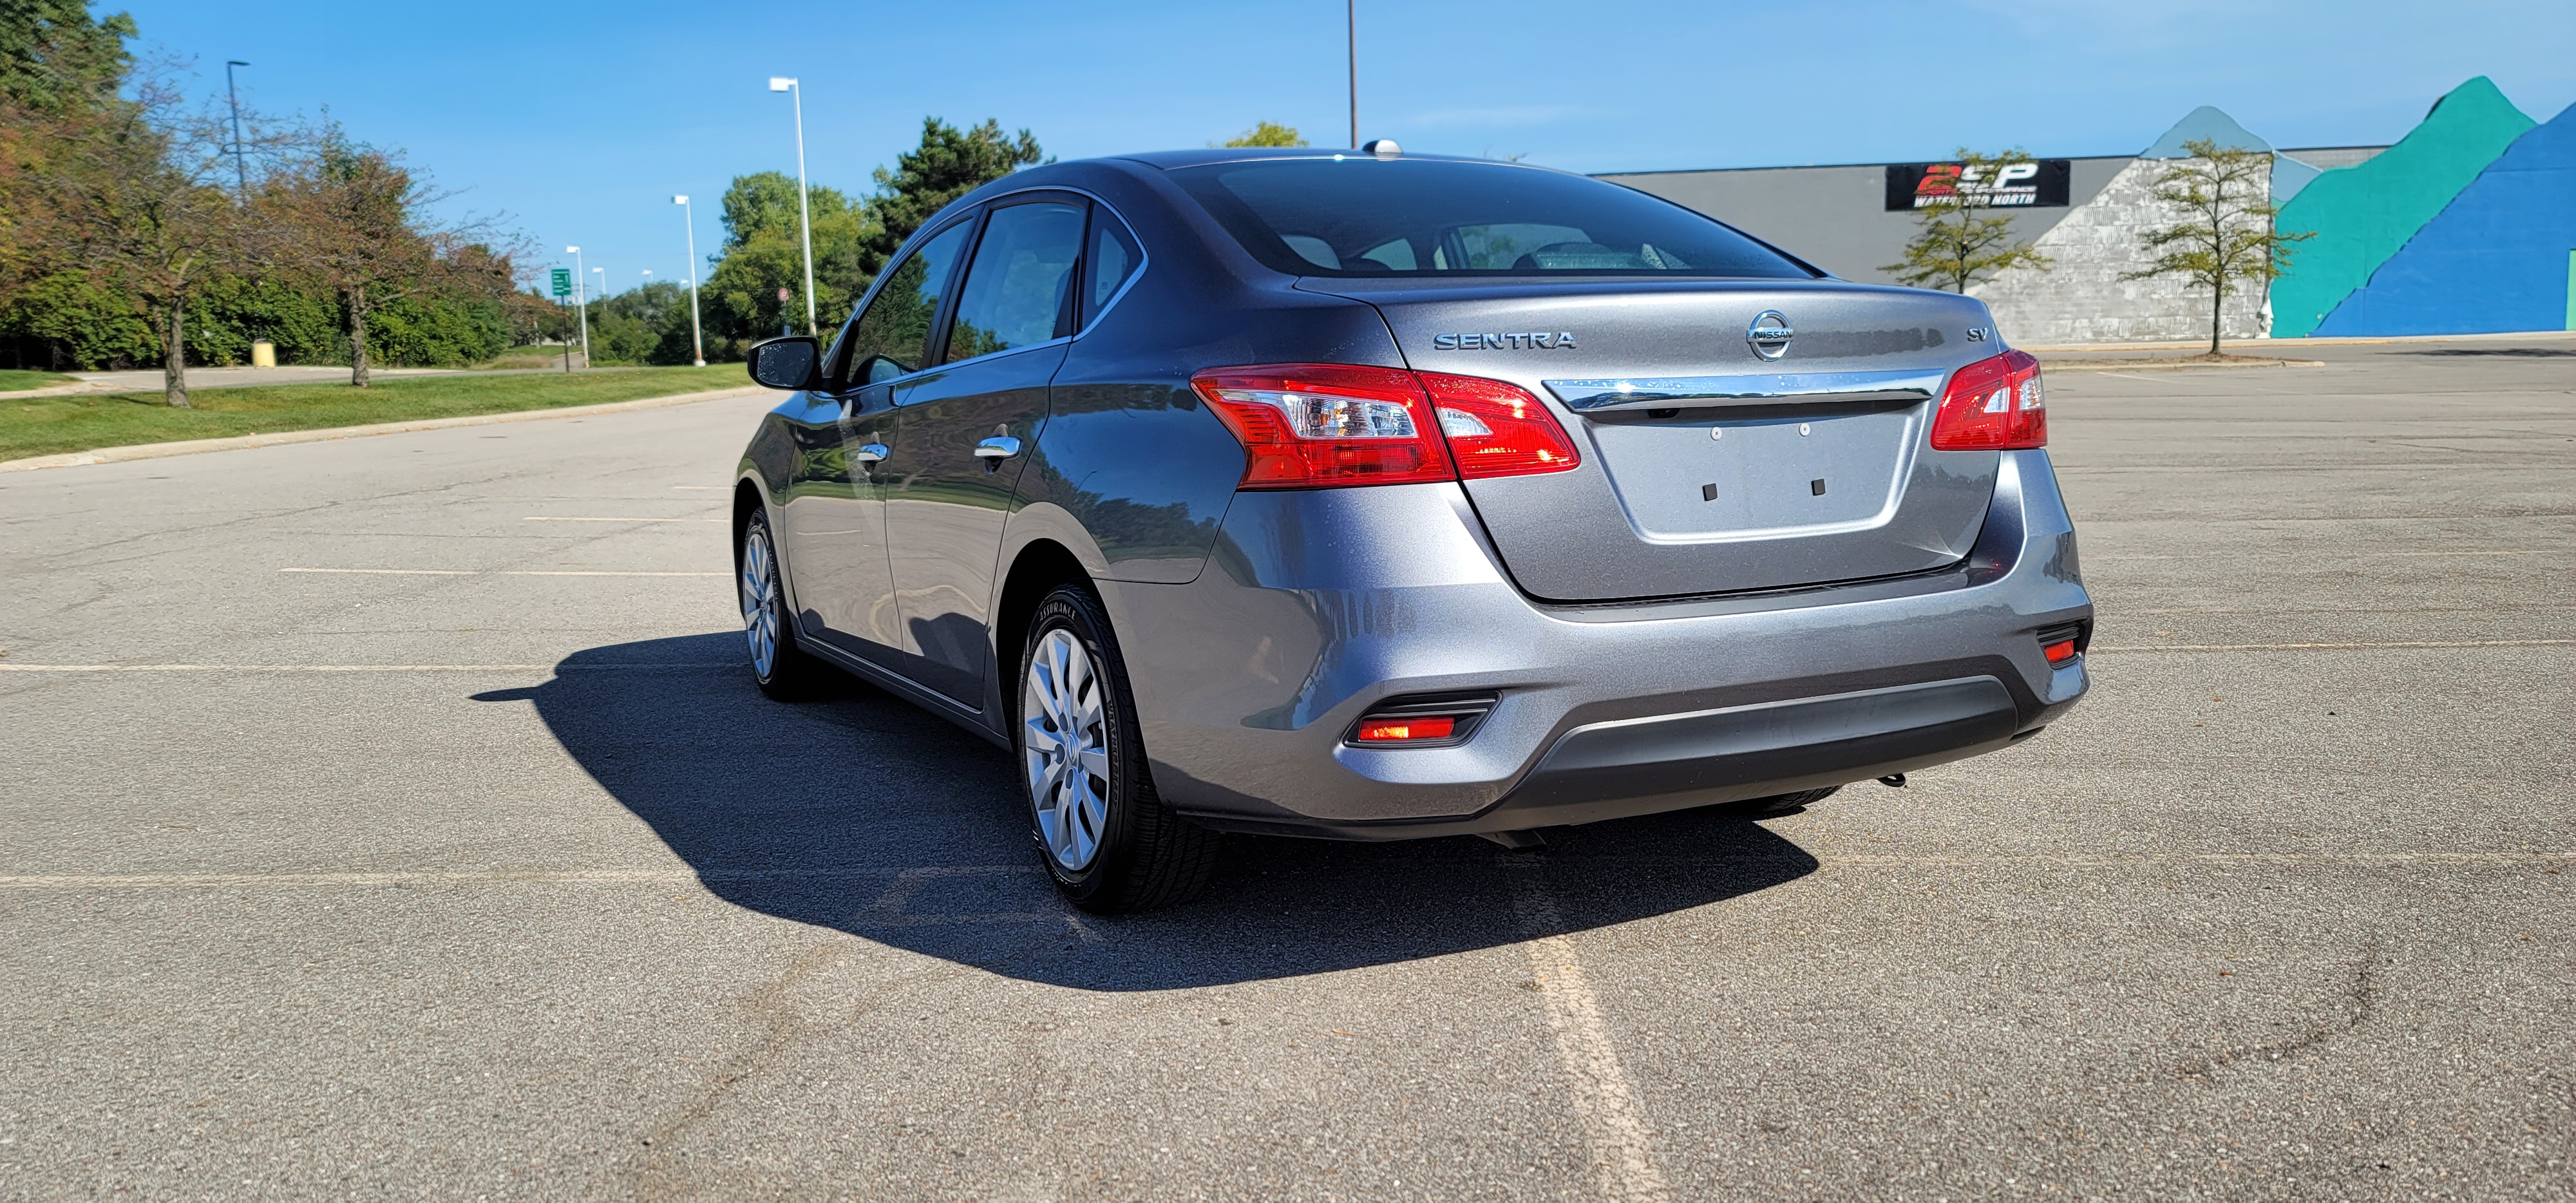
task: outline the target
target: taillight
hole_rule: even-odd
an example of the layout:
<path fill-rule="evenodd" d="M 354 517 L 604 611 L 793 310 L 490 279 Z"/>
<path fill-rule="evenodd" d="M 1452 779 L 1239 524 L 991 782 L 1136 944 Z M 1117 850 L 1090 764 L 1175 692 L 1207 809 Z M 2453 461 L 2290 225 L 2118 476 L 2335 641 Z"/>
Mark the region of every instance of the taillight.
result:
<path fill-rule="evenodd" d="M 1578 465 L 1579 457 L 1566 433 L 1543 403 L 1522 388 L 1496 380 L 1424 372 L 1419 374 L 1437 412 L 1438 420 L 1461 477 L 1469 479 L 1568 471 Z"/>
<path fill-rule="evenodd" d="M 1455 480 L 1455 472 L 1436 435 L 1430 403 L 1413 373 L 1397 369 L 1341 365 L 1275 365 L 1207 370 L 1194 376 L 1191 384 L 1243 445 L 1249 457 L 1240 488 L 1297 488 Z"/>
<path fill-rule="evenodd" d="M 1432 482 L 1564 471 L 1581 462 L 1572 442 L 1545 405 L 1525 390 L 1501 381 L 1355 365 L 1292 364 L 1210 369 L 1193 375 L 1192 386 L 1243 445 L 1249 458 L 1240 488 L 1273 489 Z"/>
<path fill-rule="evenodd" d="M 2039 362 L 2025 351 L 2011 350 L 1963 367 L 1954 372 L 1933 420 L 1930 443 L 1937 450 L 2025 449 L 2043 447 L 2047 441 L 2044 391 Z"/>

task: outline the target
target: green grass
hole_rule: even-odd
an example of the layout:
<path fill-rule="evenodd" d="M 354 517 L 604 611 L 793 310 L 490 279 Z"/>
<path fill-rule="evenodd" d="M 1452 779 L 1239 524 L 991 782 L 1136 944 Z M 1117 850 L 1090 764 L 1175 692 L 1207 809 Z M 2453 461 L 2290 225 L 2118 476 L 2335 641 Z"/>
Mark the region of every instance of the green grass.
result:
<path fill-rule="evenodd" d="M 65 384 L 78 383 L 75 378 L 42 371 L 12 370 L 0 370 L 0 392 L 30 390 Z"/>
<path fill-rule="evenodd" d="M 168 408 L 159 392 L 28 398 L 0 401 L 0 460 L 108 447 L 615 402 L 750 385 L 741 364 L 705 367 L 607 369 L 569 374 L 455 375 L 383 379 L 363 391 L 339 382 L 207 389 L 192 392 L 193 410 Z"/>

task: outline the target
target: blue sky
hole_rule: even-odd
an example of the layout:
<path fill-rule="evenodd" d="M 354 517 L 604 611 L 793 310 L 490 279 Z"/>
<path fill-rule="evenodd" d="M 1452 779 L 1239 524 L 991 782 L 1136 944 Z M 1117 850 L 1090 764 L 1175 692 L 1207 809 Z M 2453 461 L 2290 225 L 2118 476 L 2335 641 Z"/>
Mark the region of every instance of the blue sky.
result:
<path fill-rule="evenodd" d="M 245 100 L 269 111 L 330 115 L 464 194 L 453 207 L 505 215 L 544 252 L 528 264 L 542 269 L 573 242 L 616 290 L 687 273 L 676 191 L 696 197 L 701 256 L 720 238 L 713 203 L 736 173 L 795 167 L 788 99 L 765 90 L 771 74 L 802 78 L 811 180 L 863 193 L 872 170 L 915 142 L 923 115 L 1030 128 L 1050 153 L 1067 158 L 1209 144 L 1266 119 L 1295 125 L 1320 145 L 1348 138 L 1341 0 L 1207 2 L 689 5 L 664 1 L 398 4 L 307 0 L 134 0 L 143 44 L 194 60 L 198 87 L 219 95 L 225 58 L 246 59 Z M 2195 105 L 2214 103 L 2278 146 L 2374 144 L 2402 137 L 2440 93 L 2485 73 L 2528 114 L 2544 121 L 2576 98 L 2576 4 L 2555 0 L 2455 4 L 2204 0 L 1621 2 L 1359 0 L 1361 137 L 1394 137 L 1410 149 L 1507 156 L 1581 172 L 1905 160 L 2018 144 L 2040 156 L 2134 153 Z"/>

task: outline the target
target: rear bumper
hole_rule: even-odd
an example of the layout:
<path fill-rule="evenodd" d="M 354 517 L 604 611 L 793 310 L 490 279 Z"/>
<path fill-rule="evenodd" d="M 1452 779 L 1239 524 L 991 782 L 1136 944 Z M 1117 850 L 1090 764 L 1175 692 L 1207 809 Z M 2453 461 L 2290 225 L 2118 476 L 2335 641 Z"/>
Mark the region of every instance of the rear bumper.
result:
<path fill-rule="evenodd" d="M 1776 594 L 1622 606 L 1558 607 L 1533 604 L 1512 585 L 1455 486 L 1427 485 L 1237 496 L 1207 570 L 1189 585 L 1107 585 L 1158 787 L 1167 800 L 1203 822 L 1230 829 L 1361 839 L 1396 839 L 1588 822 L 1832 785 L 1926 767 L 2003 748 L 2071 707 L 2087 687 L 2083 660 L 2052 668 L 2040 653 L 2037 630 L 2091 618 L 2070 529 L 2044 452 L 2006 453 L 1980 542 L 1965 562 L 1932 574 Z M 1387 696 L 1488 689 L 1501 699 L 1470 741 L 1451 748 L 1355 748 L 1341 741 L 1354 719 Z"/>

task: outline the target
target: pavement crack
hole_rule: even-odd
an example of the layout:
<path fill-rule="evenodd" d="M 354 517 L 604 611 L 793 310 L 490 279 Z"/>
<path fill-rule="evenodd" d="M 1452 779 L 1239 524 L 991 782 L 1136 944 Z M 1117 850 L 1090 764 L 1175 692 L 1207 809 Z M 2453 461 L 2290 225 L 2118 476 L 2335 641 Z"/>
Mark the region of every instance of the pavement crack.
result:
<path fill-rule="evenodd" d="M 2310 1025 L 2305 1031 L 2288 1039 L 2224 1051 L 2208 1057 L 2177 1066 L 2171 1075 L 2178 1079 L 2212 1081 L 2220 1071 L 2245 1061 L 2277 1061 L 2292 1058 L 2361 1027 L 2376 1011 L 2381 991 L 2377 976 L 2381 953 L 2375 942 L 2364 946 L 2343 991 L 2338 992 L 2336 1014 Z"/>

